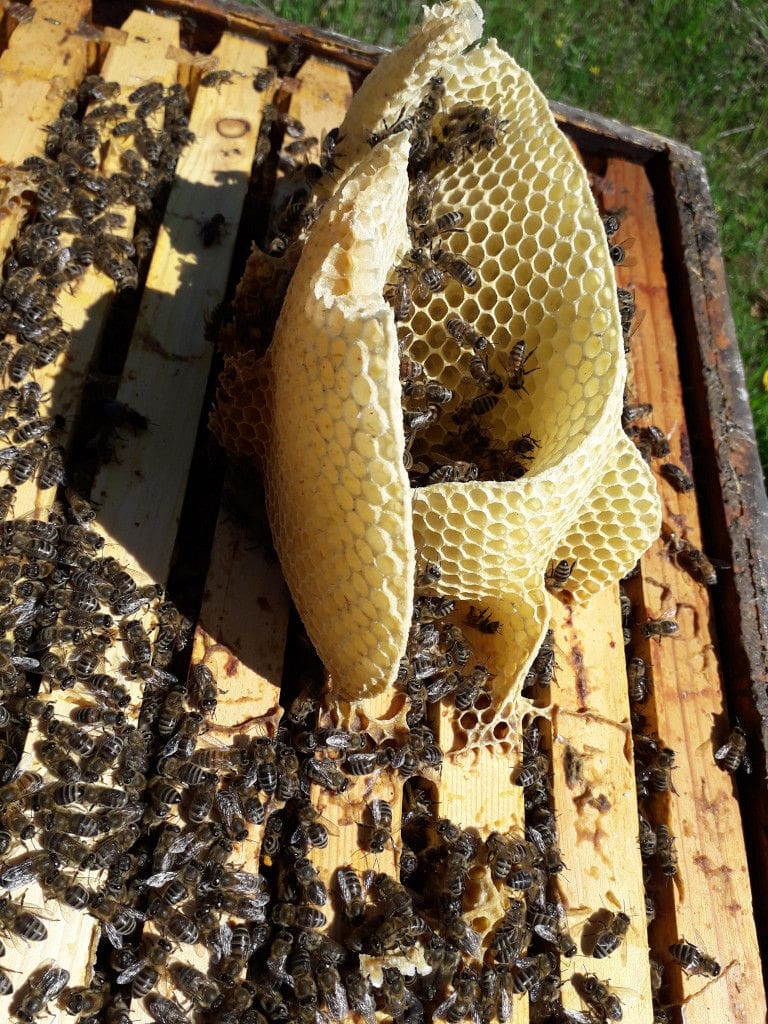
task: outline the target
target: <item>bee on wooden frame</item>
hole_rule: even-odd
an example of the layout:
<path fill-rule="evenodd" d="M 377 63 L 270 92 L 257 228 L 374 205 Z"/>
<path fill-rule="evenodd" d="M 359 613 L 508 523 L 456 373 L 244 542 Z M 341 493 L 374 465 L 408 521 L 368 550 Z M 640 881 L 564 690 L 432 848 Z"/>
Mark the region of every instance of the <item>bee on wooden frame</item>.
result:
<path fill-rule="evenodd" d="M 725 770 L 733 774 L 741 768 L 747 775 L 752 773 L 752 765 L 747 752 L 747 736 L 741 725 L 737 722 L 732 729 L 725 743 L 716 751 L 714 756 L 717 763 Z"/>
<path fill-rule="evenodd" d="M 642 635 L 647 638 L 652 638 L 661 643 L 662 638 L 675 635 L 679 630 L 679 623 L 672 617 L 675 613 L 673 609 L 669 609 L 658 618 L 650 617 L 646 621 L 641 628 Z"/>
<path fill-rule="evenodd" d="M 221 69 L 211 71 L 200 77 L 200 85 L 203 87 L 215 87 L 219 91 L 222 84 L 234 84 L 234 76 L 244 77 L 243 73 L 232 69 Z"/>

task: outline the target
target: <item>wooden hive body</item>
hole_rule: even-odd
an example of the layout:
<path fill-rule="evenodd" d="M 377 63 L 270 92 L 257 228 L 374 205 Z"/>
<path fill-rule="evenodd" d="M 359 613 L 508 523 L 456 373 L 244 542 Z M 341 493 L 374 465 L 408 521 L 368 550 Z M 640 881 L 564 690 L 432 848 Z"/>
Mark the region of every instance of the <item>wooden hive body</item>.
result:
<path fill-rule="evenodd" d="M 556 882 L 580 951 L 562 962 L 562 1007 L 585 1009 L 570 976 L 596 973 L 621 992 L 626 1021 L 651 1024 L 649 950 L 666 964 L 664 996 L 676 1021 L 758 1022 L 766 1017 L 759 941 L 765 950 L 768 862 L 762 825 L 768 820 L 760 685 L 765 686 L 765 601 L 756 594 L 765 555 L 758 525 L 765 506 L 740 378 L 708 193 L 698 157 L 683 147 L 561 107 L 554 112 L 592 175 L 602 208 L 627 208 L 619 237 L 637 239 L 617 283 L 634 289 L 643 319 L 629 353 L 635 402 L 650 402 L 672 449 L 669 458 L 691 473 L 696 488 L 680 495 L 658 474 L 665 530 L 624 589 L 632 604 L 630 651 L 651 663 L 652 690 L 641 709 L 629 703 L 619 589 L 614 587 L 577 609 L 555 601 L 556 677 L 534 695 L 552 764 L 552 789 L 564 869 Z M 253 241 L 267 243 L 281 186 L 276 158 L 259 156 L 259 128 L 268 101 L 318 139 L 341 121 L 354 90 L 376 60 L 377 50 L 225 5 L 162 3 L 151 14 L 88 1 L 34 0 L 27 16 L 18 4 L 4 6 L 0 76 L 0 160 L 13 165 L 42 151 L 45 125 L 55 119 L 65 93 L 92 72 L 121 83 L 124 93 L 151 79 L 191 87 L 190 127 L 198 138 L 180 157 L 135 302 L 95 270 L 59 297 L 59 313 L 73 335 L 70 351 L 35 376 L 66 423 L 63 445 L 82 435 L 82 396 L 111 378 L 111 396 L 143 417 L 147 428 L 117 436 L 114 459 L 97 470 L 91 490 L 107 555 L 116 556 L 142 583 L 161 583 L 195 623 L 190 662 L 211 668 L 220 683 L 218 713 L 199 745 L 216 749 L 274 735 L 311 659 L 269 542 L 260 492 L 240 465 L 226 466 L 205 427 L 219 364 L 204 327 L 218 303 L 233 296 Z M 513 782 L 520 765 L 521 736 L 498 734 L 498 745 L 468 752 L 456 748 L 451 709 L 443 708 L 433 722 L 446 755 L 441 772 L 424 776 L 438 816 L 478 830 L 480 837 L 524 827 L 523 790 Z M 404 783 L 396 772 L 382 771 L 357 782 L 339 797 L 319 788 L 313 796 L 331 835 L 311 856 L 338 909 L 338 867 L 397 873 Z M 656 920 L 646 929 L 642 862 L 639 845 L 632 712 L 642 711 L 645 732 L 677 751 L 674 788 L 645 801 L 645 809 L 676 836 L 678 871 L 673 881 L 655 871 Z M 101 933 L 94 918 L 47 898 L 35 882 L 26 888 L 25 905 L 41 911 L 49 934 L 42 943 L 7 938 L 3 966 L 17 986 L 46 960 L 68 967 L 71 987 L 91 978 Z M 402 700 L 388 692 L 360 706 L 326 705 L 320 726 L 364 728 L 375 737 L 377 721 L 402 721 Z M 712 589 L 689 577 L 670 555 L 669 532 L 681 535 L 727 564 Z M 747 732 L 754 773 L 735 782 L 712 757 L 728 733 L 728 715 L 737 715 Z M 376 795 L 392 804 L 394 843 L 377 857 L 361 850 L 366 807 Z M 622 948 L 605 961 L 590 955 L 596 915 L 626 911 L 632 922 Z M 723 967 L 718 979 L 685 975 L 666 950 L 682 937 L 705 948 Z M 16 495 L 14 516 L 44 517 L 56 495 L 29 482 Z M 2 207 L 0 246 L 7 253 L 25 218 L 30 198 L 20 195 Z M 257 93 L 252 78 L 295 40 L 303 47 L 286 73 Z M 235 853 L 244 870 L 258 871 L 264 824 L 251 826 Z M 658 644 L 643 636 L 643 623 L 675 609 L 680 633 Z M 506 897 L 488 890 L 473 912 L 480 932 L 503 911 Z M 22 769 L 46 771 L 38 757 L 42 737 L 33 726 L 25 742 Z M 180 946 L 177 958 L 207 972 L 210 954 L 201 943 Z M 51 694 L 56 716 L 67 720 L 80 695 L 76 688 Z M 217 68 L 240 72 L 216 88 L 200 87 L 200 77 Z M 138 722 L 143 690 L 133 680 L 128 719 Z M 104 669 L 120 674 L 126 653 L 117 642 Z M 145 1000 L 133 1000 L 131 1021 L 152 1020 Z M 529 1019 L 528 999 L 516 996 L 513 1020 Z M 206 246 L 204 229 L 217 216 L 224 229 Z M 105 174 L 120 160 L 114 145 L 102 154 Z M 0 998 L 0 1016 L 18 1007 L 14 996 Z M 756 820 L 743 828 L 740 797 Z M 53 999 L 50 1020 L 70 1019 Z M 273 150 L 291 143 L 273 129 Z M 171 977 L 163 977 L 161 990 L 174 997 Z M 148 921 L 144 934 L 162 934 L 156 921 Z M 330 932 L 344 936 L 338 913 Z M 45 52 L 45 68 L 37 68 L 33 56 Z M 247 322 L 247 296 L 238 296 Z"/>

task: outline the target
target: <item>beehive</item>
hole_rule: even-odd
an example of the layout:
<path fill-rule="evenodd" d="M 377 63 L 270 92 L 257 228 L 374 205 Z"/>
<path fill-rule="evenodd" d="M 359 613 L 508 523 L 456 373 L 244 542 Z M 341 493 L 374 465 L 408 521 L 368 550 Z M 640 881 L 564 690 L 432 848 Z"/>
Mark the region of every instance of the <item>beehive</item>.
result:
<path fill-rule="evenodd" d="M 620 410 L 626 376 L 618 306 L 604 231 L 582 170 L 530 78 L 492 42 L 462 57 L 460 51 L 482 31 L 479 9 L 458 3 L 434 8 L 404 50 L 383 61 L 356 99 L 340 130 L 338 186 L 312 231 L 292 283 L 256 388 L 251 376 L 233 388 L 238 357 L 230 360 L 214 423 L 225 440 L 239 431 L 238 450 L 248 449 L 247 434 L 264 433 L 250 451 L 263 455 L 273 533 L 297 607 L 342 697 L 368 697 L 394 681 L 410 627 L 415 557 L 441 565 L 441 592 L 451 597 L 490 603 L 506 637 L 506 655 L 493 664 L 495 705 L 485 725 L 513 716 L 521 682 L 546 631 L 550 611 L 543 578 L 552 557 L 576 562 L 568 588 L 579 601 L 626 574 L 660 527 L 652 477 L 621 429 Z M 434 484 L 411 492 L 398 453 L 404 451 L 394 315 L 381 298 L 392 268 L 410 249 L 406 221 L 408 132 L 396 133 L 370 150 L 360 135 L 414 108 L 438 71 L 445 77 L 445 110 L 469 101 L 489 109 L 505 126 L 491 151 L 469 152 L 434 173 L 435 215 L 455 208 L 466 214 L 463 230 L 446 241 L 474 267 L 479 281 L 470 293 L 456 280 L 418 306 L 404 326 L 414 332 L 409 351 L 431 377 L 454 391 L 456 406 L 478 394 L 467 368 L 471 354 L 446 332 L 446 319 L 457 315 L 492 342 L 499 364 L 520 339 L 534 361 L 523 389 L 505 391 L 485 422 L 496 444 L 505 447 L 522 434 L 534 435 L 540 447 L 523 481 Z M 424 434 L 425 443 L 439 449 L 446 439 L 440 422 Z"/>
<path fill-rule="evenodd" d="M 239 279 L 248 243 L 267 221 L 264 164 L 250 176 L 264 94 L 254 94 L 250 76 L 195 90 L 199 77 L 216 64 L 253 75 L 267 63 L 266 41 L 284 44 L 300 30 L 230 11 L 224 16 L 202 3 L 190 9 L 161 3 L 118 24 L 119 12 L 103 5 L 88 24 L 89 6 L 38 1 L 31 9 L 3 8 L 0 78 L 1 156 L 14 163 L 39 150 L 65 90 L 90 70 L 121 81 L 124 91 L 152 78 L 192 85 L 192 126 L 199 140 L 179 165 L 145 283 L 136 301 L 114 303 L 111 283 L 94 270 L 61 298 L 60 313 L 74 335 L 69 355 L 40 375 L 49 409 L 75 426 L 84 377 L 92 388 L 119 377 L 118 397 L 147 419 L 147 429 L 116 441 L 117 461 L 103 468 L 92 494 L 100 503 L 97 527 L 107 538 L 106 553 L 117 556 L 140 581 L 164 581 L 197 622 L 191 661 L 214 669 L 220 684 L 218 713 L 199 745 L 226 751 L 256 737 L 273 737 L 303 670 L 297 655 L 306 649 L 298 628 L 289 624 L 288 599 L 261 520 L 259 497 L 244 489 L 249 473 L 236 471 L 224 496 L 207 435 L 196 436 L 198 416 L 207 416 L 206 390 L 211 354 L 203 325 L 224 292 L 227 273 Z M 647 945 L 667 963 L 663 1000 L 688 1022 L 761 1020 L 765 1007 L 739 811 L 733 781 L 712 759 L 712 720 L 720 731 L 725 693 L 733 694 L 735 657 L 741 628 L 715 632 L 724 606 L 670 560 L 666 544 L 659 540 L 641 562 L 633 597 L 632 649 L 653 662 L 653 691 L 641 710 L 647 727 L 677 749 L 676 794 L 661 794 L 657 811 L 677 835 L 678 881 L 657 889 L 657 919 L 648 931 L 642 915 L 643 877 L 636 843 L 634 753 L 626 725 L 629 718 L 618 593 L 611 588 L 578 609 L 553 601 L 558 669 L 550 694 L 533 695 L 552 720 L 553 803 L 565 869 L 557 880 L 577 939 L 586 917 L 621 904 L 632 920 L 623 948 L 602 963 L 583 953 L 562 961 L 558 1008 L 587 1010 L 568 978 L 574 972 L 595 972 L 622 993 L 625 1021 L 651 1022 Z M 666 522 L 684 526 L 692 543 L 700 544 L 698 501 L 706 523 L 725 515 L 701 472 L 711 455 L 706 418 L 673 387 L 704 352 L 726 361 L 723 332 L 708 350 L 707 333 L 721 322 L 712 276 L 721 272 L 717 252 L 687 268 L 661 241 L 655 217 L 667 232 L 677 216 L 700 246 L 714 230 L 696 158 L 662 139 L 596 123 L 573 110 L 566 118 L 602 188 L 603 204 L 627 206 L 626 234 L 638 237 L 636 268 L 620 270 L 622 284 L 634 286 L 647 316 L 632 352 L 637 401 L 653 401 L 656 421 L 669 431 L 673 457 L 691 470 L 698 489 L 679 495 L 660 479 Z M 520 736 L 498 722 L 493 746 L 470 751 L 452 708 L 441 706 L 432 720 L 446 755 L 441 774 L 427 778 L 435 813 L 481 830 L 523 828 L 522 788 L 513 784 Z M 338 796 L 318 788 L 312 802 L 338 830 L 314 856 L 337 904 L 336 870 L 343 863 L 394 873 L 399 858 L 402 778 L 384 770 Z M 276 100 L 315 135 L 341 121 L 358 70 L 373 63 L 365 47 L 303 32 L 301 37 L 316 56 L 286 62 Z M 5 938 L 4 967 L 19 991 L 31 972 L 50 960 L 68 966 L 71 986 L 91 980 L 100 926 L 91 914 L 67 910 L 33 883 L 24 890 L 24 907 L 41 912 L 49 937 L 43 944 Z M 364 805 L 376 793 L 393 803 L 395 845 L 376 858 L 360 849 Z M 687 977 L 666 951 L 682 935 L 705 947 L 724 967 L 718 979 Z M 356 706 L 351 719 L 373 737 L 404 710 L 379 698 Z M 680 637 L 657 644 L 642 638 L 642 622 L 679 603 Z M 680 331 L 682 367 L 674 343 L 682 296 L 698 297 L 705 282 L 696 342 Z M 723 559 L 732 549 L 738 573 L 720 572 L 719 590 L 740 595 L 751 573 L 734 538 L 716 552 Z M 232 852 L 237 867 L 257 871 L 264 825 L 253 825 Z M 172 958 L 216 976 L 218 970 L 205 943 L 178 943 Z M 15 514 L 43 513 L 53 494 L 28 484 L 17 497 Z M 203 1021 L 225 1013 L 192 1011 L 168 975 L 159 984 L 181 1014 Z M 72 691 L 51 693 L 60 720 L 69 718 L 70 702 L 87 699 L 79 682 Z M 474 928 L 500 909 L 498 897 L 466 906 Z M 4 245 L 17 234 L 29 196 L 2 219 Z M 200 232 L 217 213 L 226 220 L 218 242 L 205 247 Z M 128 719 L 151 713 L 151 696 L 136 688 Z M 719 433 L 719 458 L 738 436 L 740 467 L 746 456 L 741 432 Z M 95 963 L 114 982 L 109 945 L 101 943 Z M 730 490 L 727 512 L 737 532 L 747 527 Z M 153 1020 L 145 999 L 133 998 L 131 1020 Z M 37 768 L 34 730 L 28 737 L 22 767 Z M 756 740 L 746 701 L 739 707 L 754 757 Z M 146 921 L 124 941 L 159 933 L 158 921 Z M 53 998 L 44 1019 L 73 1020 Z M 528 1019 L 528 999 L 515 999 L 514 1020 Z M 583 759 L 580 776 L 567 767 L 569 749 Z M 351 709 L 330 705 L 327 722 L 339 721 Z M 118 673 L 125 655 L 118 642 L 110 653 Z M 1 997 L 0 1014 L 18 1006 L 17 997 Z M 258 951 L 249 970 L 263 971 L 265 956 Z M 9 857 L 14 864 L 28 855 L 16 845 Z M 689 463 L 688 431 L 699 462 Z M 759 788 L 750 808 L 763 814 Z M 52 61 L 63 79 L 51 84 Z M 291 991 L 276 977 L 272 988 Z"/>

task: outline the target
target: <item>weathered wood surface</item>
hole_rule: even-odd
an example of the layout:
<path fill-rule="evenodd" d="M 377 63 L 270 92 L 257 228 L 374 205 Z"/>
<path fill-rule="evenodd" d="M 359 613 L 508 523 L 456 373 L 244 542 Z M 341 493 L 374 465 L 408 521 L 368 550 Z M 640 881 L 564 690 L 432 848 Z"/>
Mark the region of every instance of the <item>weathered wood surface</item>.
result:
<path fill-rule="evenodd" d="M 198 91 L 192 120 L 199 142 L 184 155 L 158 243 L 119 398 L 151 420 L 145 441 L 130 439 L 118 465 L 102 471 L 96 490 L 103 495 L 102 518 L 117 545 L 109 549 L 145 578 L 166 579 L 211 355 L 202 338 L 203 316 L 223 294 L 263 101 L 245 77 L 231 83 Z M 707 592 L 681 574 L 661 543 L 644 560 L 640 592 L 650 615 L 677 606 L 680 636 L 644 646 L 653 662 L 655 693 L 646 711 L 660 737 L 678 751 L 674 793 L 662 801 L 677 839 L 680 884 L 669 886 L 651 936 L 666 960 L 666 946 L 681 935 L 705 947 L 723 966 L 723 978 L 687 979 L 673 966 L 667 972 L 673 1001 L 688 999 L 684 1012 L 687 1021 L 759 1021 L 765 1012 L 739 814 L 732 780 L 714 764 L 712 753 L 727 734 Z M 555 808 L 566 870 L 559 879 L 578 943 L 580 921 L 601 908 L 626 910 L 634 923 L 622 949 L 600 964 L 579 955 L 568 971 L 592 970 L 624 990 L 625 1019 L 645 1023 L 649 1012 L 637 830 L 631 754 L 625 729 L 628 712 L 616 594 L 596 599 L 584 610 L 557 609 L 558 676 L 552 689 Z M 275 564 L 224 508 L 219 519 L 192 656 L 214 670 L 222 686 L 216 724 L 202 743 L 231 742 L 240 731 L 259 735 L 276 727 L 288 604 Z M 637 266 L 621 270 L 622 282 L 636 284 L 639 309 L 647 311 L 633 351 L 637 400 L 655 402 L 654 421 L 671 433 L 672 458 L 688 468 L 683 396 L 670 385 L 680 378 L 648 180 L 640 167 L 612 160 L 606 178 L 615 188 L 606 205 L 628 206 L 621 236 L 634 235 Z M 522 827 L 522 790 L 511 783 L 517 759 L 504 747 L 448 756 L 437 786 L 438 814 L 486 831 Z M 397 872 L 398 824 L 392 846 L 375 858 L 365 851 L 364 806 L 375 794 L 390 800 L 398 822 L 403 783 L 384 772 L 335 799 L 318 792 L 323 819 L 330 827 L 329 847 L 313 854 L 332 891 L 339 864 Z M 113 285 L 95 272 L 62 304 L 65 321 L 78 335 L 78 344 L 56 377 L 57 411 L 74 415 L 84 374 L 100 333 Z M 340 122 L 350 94 L 343 70 L 311 56 L 295 78 L 289 111 L 315 135 Z M 161 27 L 177 23 L 155 18 L 145 26 L 107 33 L 111 50 L 102 73 L 132 86 L 163 73 L 143 67 L 131 48 L 137 35 L 152 42 L 140 53 L 161 55 L 170 82 L 176 74 Z M 19 950 L 28 971 L 31 957 L 75 964 L 72 983 L 83 978 L 96 934 L 89 920 L 72 912 L 64 946 L 61 925 L 48 926 L 58 945 Z M 662 481 L 666 521 L 696 544 L 700 543 L 694 498 L 677 495 Z M 223 37 L 219 65 L 249 73 L 266 62 L 264 45 Z M 45 97 L 30 108 L 42 124 L 56 113 L 64 85 L 45 79 Z M 562 756 L 567 744 L 583 756 L 584 789 L 569 784 Z M 201 245 L 200 228 L 215 213 L 224 217 L 223 238 L 208 249 Z M 260 830 L 254 830 L 243 850 L 250 871 L 258 864 Z M 297 27 L 262 20 L 277 41 L 297 37 Z M 647 133 L 606 143 L 608 152 L 640 147 Z M 357 57 L 317 34 L 328 52 L 353 66 Z M 452 713 L 445 712 L 438 727 L 447 746 L 453 746 Z M 40 151 L 42 135 L 34 135 L 9 161 Z M 263 22 L 225 9 L 223 16 L 239 28 Z M 649 137 L 646 158 L 665 153 L 667 141 Z M 594 142 L 602 126 L 586 118 L 579 131 Z M 195 6 L 215 20 L 222 12 L 205 0 Z M 571 1009 L 581 1005 L 566 983 L 562 1000 Z M 4 85 L 8 47 L 0 59 L 0 98 Z M 14 29 L 12 40 L 35 27 L 35 19 Z M 12 236 L 9 220 L 0 222 L 0 239 Z M 175 511 L 157 516 L 171 494 Z M 603 652 L 600 638 L 611 634 L 615 643 Z M 35 507 L 24 494 L 16 512 Z M 528 1012 L 524 1002 L 516 1008 L 516 1021 Z M 568 657 L 578 644 L 584 662 Z M 80 55 L 77 35 L 66 41 Z M 0 109 L 0 124 L 10 111 L 7 102 Z"/>
<path fill-rule="evenodd" d="M 331 123 L 333 117 L 338 115 L 342 119 L 351 101 L 353 93 L 348 71 L 344 66 L 312 56 L 307 59 L 297 73 L 291 85 L 293 89 L 290 105 L 291 116 L 303 123 L 306 137 L 314 137 L 318 141 L 306 152 L 305 159 L 319 163 L 324 135 L 332 128 L 338 126 Z"/>
<path fill-rule="evenodd" d="M 621 991 L 625 1021 L 650 1024 L 652 1015 L 642 864 L 637 839 L 637 805 L 620 607 L 615 587 L 594 597 L 583 607 L 571 607 L 556 601 L 553 620 L 558 668 L 552 686 L 552 755 L 554 800 L 562 859 L 566 866 L 556 883 L 567 910 L 569 927 L 579 950 L 563 972 L 564 976 L 593 973 Z M 632 919 L 630 929 L 620 949 L 601 961 L 593 959 L 594 938 L 601 914 L 624 912 Z M 572 1010 L 584 1007 L 574 988 L 567 983 L 562 990 L 563 1005 Z"/>
<path fill-rule="evenodd" d="M 182 153 L 153 256 L 127 362 L 117 398 L 147 418 L 150 427 L 116 453 L 119 461 L 105 466 L 95 481 L 92 496 L 102 507 L 100 522 L 103 528 L 130 553 L 149 579 L 163 579 L 170 558 L 212 357 L 212 346 L 205 336 L 205 317 L 222 299 L 254 151 L 263 99 L 254 94 L 249 78 L 234 77 L 232 84 L 199 90 L 189 124 L 198 139 Z M 264 65 L 265 48 L 255 42 L 225 36 L 216 52 L 223 67 L 237 66 L 255 71 Z M 216 214 L 225 217 L 224 233 L 219 244 L 203 247 L 200 234 L 203 225 Z M 132 497 L 139 489 L 141 508 Z M 168 19 L 152 19 L 162 27 Z"/>
<path fill-rule="evenodd" d="M 712 602 L 718 600 L 717 585 L 710 590 L 674 563 L 665 539 L 658 540 L 641 562 L 640 586 L 646 614 L 654 619 L 670 612 L 679 623 L 678 635 L 645 643 L 653 674 L 652 708 L 644 709 L 653 718 L 660 741 L 677 751 L 677 767 L 673 775 L 675 790 L 668 800 L 669 825 L 677 841 L 679 883 L 670 887 L 671 914 L 661 913 L 651 932 L 667 962 L 667 983 L 686 1000 L 686 1022 L 764 1020 L 766 1011 L 741 817 L 733 779 L 714 761 L 714 753 L 728 735 L 716 638 L 712 628 Z M 621 236 L 636 238 L 630 253 L 637 264 L 616 270 L 620 284 L 635 286 L 638 308 L 647 312 L 632 347 L 631 362 L 637 399 L 653 403 L 653 420 L 667 435 L 671 450 L 669 459 L 691 472 L 690 448 L 673 325 L 670 314 L 652 195 L 643 167 L 610 160 L 605 180 L 613 187 L 609 205 L 628 206 Z M 700 548 L 701 531 L 695 490 L 680 495 L 657 473 L 663 508 L 664 538 L 672 531 Z M 684 976 L 677 966 L 668 963 L 667 945 L 683 937 L 706 950 L 723 967 L 719 980 Z M 635 623 L 633 643 L 642 648 L 641 623 Z M 706 494 L 706 480 L 698 483 Z"/>

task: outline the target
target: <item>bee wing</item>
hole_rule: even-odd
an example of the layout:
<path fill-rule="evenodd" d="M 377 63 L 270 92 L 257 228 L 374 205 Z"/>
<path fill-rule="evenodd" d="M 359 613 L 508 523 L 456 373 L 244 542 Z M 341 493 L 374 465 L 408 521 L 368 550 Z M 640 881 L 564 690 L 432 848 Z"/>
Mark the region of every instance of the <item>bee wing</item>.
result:
<path fill-rule="evenodd" d="M 118 975 L 116 979 L 116 984 L 121 985 L 130 982 L 141 970 L 144 966 L 144 962 L 143 959 L 139 958 Z"/>
<path fill-rule="evenodd" d="M 144 884 L 152 888 L 157 888 L 161 887 L 172 879 L 176 877 L 177 871 L 162 871 L 151 876 L 145 880 Z"/>
<path fill-rule="evenodd" d="M 256 894 L 260 897 L 262 897 L 265 904 L 269 898 L 265 879 L 261 875 L 250 872 L 242 871 L 232 872 L 232 884 L 230 888 L 237 892 Z"/>
<path fill-rule="evenodd" d="M 335 1020 L 343 1020 L 349 1014 L 349 1008 L 346 993 L 344 988 L 340 981 L 337 981 L 331 992 L 324 995 L 329 1016 Z"/>
<path fill-rule="evenodd" d="M 232 927 L 225 921 L 221 921 L 217 930 L 209 939 L 209 944 L 213 953 L 215 963 L 231 955 L 232 933 Z"/>
<path fill-rule="evenodd" d="M 371 993 L 367 992 L 364 998 L 353 1002 L 352 1008 L 359 1016 L 363 1017 L 365 1024 L 375 1024 L 375 1002 Z"/>
<path fill-rule="evenodd" d="M 741 766 L 746 774 L 751 774 L 753 769 L 752 767 L 752 763 L 749 757 L 746 753 L 743 753 L 741 759 Z"/>
<path fill-rule="evenodd" d="M 121 935 L 111 923 L 107 922 L 102 922 L 103 931 L 113 947 L 117 949 L 121 949 L 123 945 L 123 940 Z"/>
<path fill-rule="evenodd" d="M 556 928 L 552 927 L 545 923 L 540 924 L 535 924 L 533 929 L 535 933 L 546 941 L 551 943 L 557 946 L 558 940 L 558 934 Z"/>
<path fill-rule="evenodd" d="M 481 936 L 473 929 L 469 926 L 467 926 L 463 936 L 458 943 L 463 952 L 470 956 L 478 956 L 481 948 Z"/>
<path fill-rule="evenodd" d="M 158 756 L 158 761 L 160 761 L 175 754 L 178 750 L 181 739 L 178 733 L 175 733 L 161 749 Z"/>
<path fill-rule="evenodd" d="M 434 1018 L 439 1019 L 448 1020 L 447 1013 L 456 1001 L 458 997 L 456 992 L 453 992 L 441 1003 L 434 1009 Z"/>
<path fill-rule="evenodd" d="M 509 993 L 506 988 L 502 988 L 499 994 L 497 1009 L 497 1014 L 500 1024 L 505 1024 L 510 1019 L 512 1011 L 512 1001 Z"/>
<path fill-rule="evenodd" d="M 41 986 L 45 993 L 44 997 L 46 1001 L 52 999 L 60 993 L 67 985 L 70 979 L 70 973 L 67 969 L 53 966 L 46 970 L 41 980 Z"/>
<path fill-rule="evenodd" d="M 382 815 L 386 813 L 384 806 L 387 802 L 377 797 L 371 800 L 369 806 L 372 819 L 375 825 L 377 826 L 381 825 L 382 819 Z"/>

